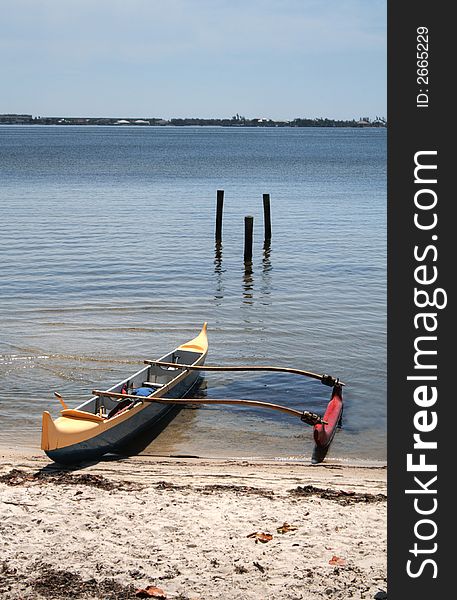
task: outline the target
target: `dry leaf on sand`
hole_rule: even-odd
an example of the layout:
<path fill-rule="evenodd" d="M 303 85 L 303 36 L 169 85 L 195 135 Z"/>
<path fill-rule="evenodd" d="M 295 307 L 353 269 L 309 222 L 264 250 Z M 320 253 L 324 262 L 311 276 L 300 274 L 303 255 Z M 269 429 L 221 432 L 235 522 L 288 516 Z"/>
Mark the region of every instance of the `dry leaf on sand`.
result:
<path fill-rule="evenodd" d="M 346 560 L 335 555 L 329 560 L 329 564 L 332 565 L 345 566 L 346 564 Z"/>
<path fill-rule="evenodd" d="M 271 534 L 260 532 L 255 532 L 249 535 L 246 537 L 251 538 L 255 538 L 256 543 L 260 541 L 260 542 L 265 543 L 270 541 L 274 538 Z"/>
<path fill-rule="evenodd" d="M 165 600 L 166 596 L 165 592 L 160 588 L 151 585 L 143 589 L 137 589 L 135 593 L 137 597 L 145 598 L 150 597 Z"/>
<path fill-rule="evenodd" d="M 283 525 L 277 528 L 277 532 L 283 534 L 288 532 L 291 531 L 297 530 L 297 527 L 293 526 L 286 522 L 284 522 Z"/>

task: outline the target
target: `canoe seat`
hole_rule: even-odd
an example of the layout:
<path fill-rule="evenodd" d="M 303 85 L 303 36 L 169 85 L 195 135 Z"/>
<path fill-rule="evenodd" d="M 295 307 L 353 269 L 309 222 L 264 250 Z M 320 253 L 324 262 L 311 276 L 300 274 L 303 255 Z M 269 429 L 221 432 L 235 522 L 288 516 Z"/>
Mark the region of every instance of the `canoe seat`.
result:
<path fill-rule="evenodd" d="M 98 415 L 89 412 L 76 409 L 65 409 L 60 412 L 63 417 L 73 418 L 91 421 L 96 422 L 104 422 L 104 418 Z"/>
<path fill-rule="evenodd" d="M 159 389 L 163 387 L 164 385 L 164 384 L 153 382 L 149 382 L 147 381 L 142 383 L 142 385 L 146 387 L 150 387 Z"/>

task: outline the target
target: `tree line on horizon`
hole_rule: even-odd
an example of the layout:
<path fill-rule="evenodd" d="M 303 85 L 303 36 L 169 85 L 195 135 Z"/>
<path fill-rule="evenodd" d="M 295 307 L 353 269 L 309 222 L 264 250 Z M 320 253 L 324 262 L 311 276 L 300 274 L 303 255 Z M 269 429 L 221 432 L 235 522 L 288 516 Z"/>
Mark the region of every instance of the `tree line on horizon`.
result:
<path fill-rule="evenodd" d="M 267 118 L 256 118 L 250 119 L 238 114 L 230 118 L 200 118 L 196 117 L 163 119 L 159 118 L 127 118 L 123 119 L 108 117 L 46 117 L 21 114 L 0 114 L 0 124 L 83 125 L 143 125 L 202 126 L 243 127 L 374 127 L 383 127 L 387 126 L 386 118 L 376 116 L 373 121 L 368 117 L 362 117 L 358 119 L 344 120 L 325 118 L 309 118 L 301 117 L 290 120 L 275 120 Z"/>
<path fill-rule="evenodd" d="M 178 126 L 195 125 L 231 126 L 266 127 L 291 126 L 296 127 L 348 127 L 371 126 L 386 126 L 386 119 L 382 117 L 377 117 L 373 120 L 367 117 L 362 117 L 359 119 L 343 120 L 324 118 L 296 118 L 290 121 L 276 120 L 263 118 L 257 119 L 250 119 L 237 115 L 229 119 L 182 118 L 174 118 L 170 119 L 169 124 Z"/>

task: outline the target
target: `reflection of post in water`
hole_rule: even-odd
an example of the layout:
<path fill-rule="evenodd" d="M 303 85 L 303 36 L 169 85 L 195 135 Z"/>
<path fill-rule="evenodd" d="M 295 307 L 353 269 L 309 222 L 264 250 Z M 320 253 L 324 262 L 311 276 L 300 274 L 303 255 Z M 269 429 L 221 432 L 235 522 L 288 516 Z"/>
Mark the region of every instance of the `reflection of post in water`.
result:
<path fill-rule="evenodd" d="M 215 272 L 219 274 L 222 270 L 222 243 L 220 242 L 216 242 L 215 245 L 215 260 L 214 258 Z"/>
<path fill-rule="evenodd" d="M 245 216 L 244 225 L 245 223 L 244 248 L 244 264 L 243 287 L 243 303 L 248 304 L 253 304 L 253 276 L 252 257 L 253 235 L 253 226 L 254 216 Z"/>
<path fill-rule="evenodd" d="M 215 299 L 219 300 L 223 298 L 223 275 L 222 262 L 222 243 L 217 241 L 216 240 L 215 247 L 214 270 L 216 277 L 216 286 Z"/>
<path fill-rule="evenodd" d="M 271 295 L 271 272 L 272 268 L 271 259 L 271 245 L 270 240 L 266 240 L 264 244 L 263 250 L 262 269 L 262 279 L 261 292 L 263 297 Z"/>
<path fill-rule="evenodd" d="M 243 287 L 243 303 L 250 305 L 254 304 L 253 303 L 253 290 L 254 286 L 253 271 L 252 261 L 244 261 Z"/>
<path fill-rule="evenodd" d="M 263 272 L 266 273 L 270 271 L 272 267 L 271 266 L 271 244 L 269 241 L 265 241 L 263 248 L 263 258 L 262 262 L 263 268 Z"/>

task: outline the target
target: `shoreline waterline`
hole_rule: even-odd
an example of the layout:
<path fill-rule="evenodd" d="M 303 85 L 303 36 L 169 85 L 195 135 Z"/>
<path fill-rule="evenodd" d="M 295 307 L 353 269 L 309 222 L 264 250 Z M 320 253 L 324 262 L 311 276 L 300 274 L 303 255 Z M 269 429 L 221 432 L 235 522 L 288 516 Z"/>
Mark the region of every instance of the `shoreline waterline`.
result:
<path fill-rule="evenodd" d="M 387 462 L 368 459 L 338 458 L 338 457 L 327 458 L 324 462 L 317 465 L 312 465 L 309 459 L 301 456 L 277 457 L 234 455 L 210 455 L 204 454 L 198 455 L 182 453 L 166 454 L 143 452 L 134 456 L 107 455 L 95 464 L 102 465 L 109 462 L 110 467 L 113 463 L 125 461 L 132 458 L 144 459 L 153 462 L 163 460 L 177 461 L 182 460 L 217 463 L 244 463 L 277 465 L 281 464 L 290 465 L 297 465 L 314 468 L 325 467 L 380 469 L 387 469 Z M 39 447 L 34 445 L 22 446 L 11 445 L 2 441 L 0 445 L 0 457 L 5 460 L 46 460 L 49 464 L 58 467 L 67 468 L 51 461 Z M 81 469 L 93 463 L 82 464 Z"/>

